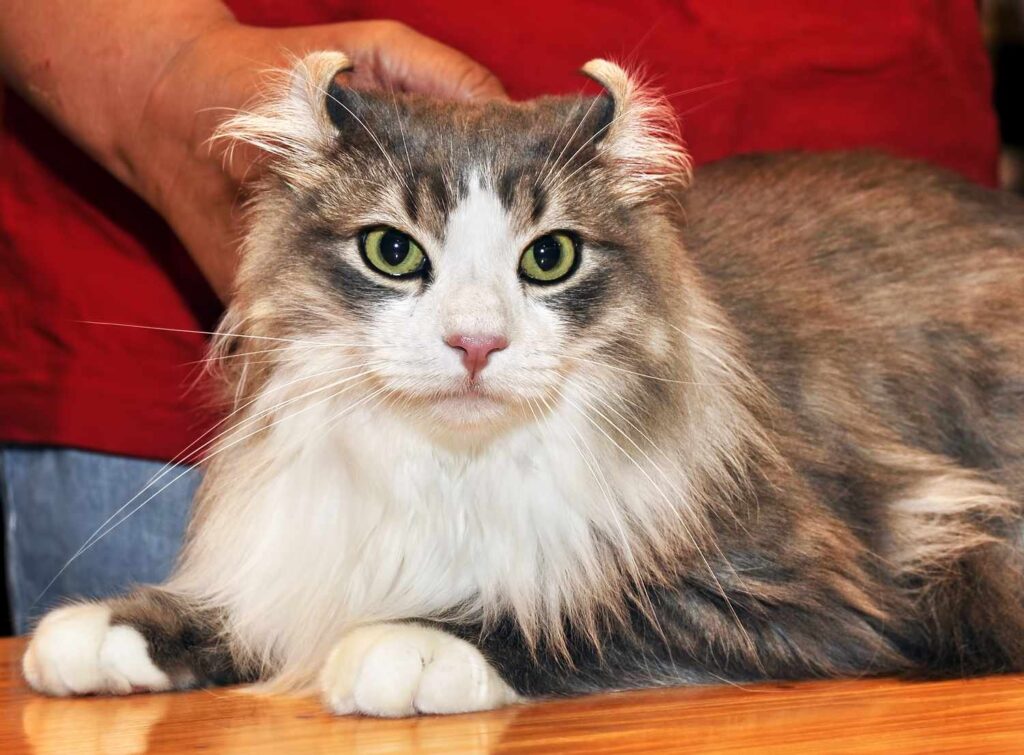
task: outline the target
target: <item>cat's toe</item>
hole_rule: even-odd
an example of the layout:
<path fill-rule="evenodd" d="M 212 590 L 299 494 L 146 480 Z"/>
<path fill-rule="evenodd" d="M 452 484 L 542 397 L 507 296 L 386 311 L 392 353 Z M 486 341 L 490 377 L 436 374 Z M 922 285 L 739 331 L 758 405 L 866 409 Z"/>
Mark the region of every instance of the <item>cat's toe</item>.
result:
<path fill-rule="evenodd" d="M 498 675 L 479 651 L 470 644 L 441 630 L 414 624 L 379 624 L 360 628 L 347 634 L 332 651 L 321 677 L 321 687 L 326 705 L 337 714 L 359 713 L 387 717 L 409 716 L 419 713 L 458 713 L 490 709 L 513 702 L 518 697 Z"/>
<path fill-rule="evenodd" d="M 512 702 L 517 697 L 477 649 L 468 643 L 456 638 L 449 638 L 453 641 L 445 645 L 424 668 L 413 705 L 419 713 L 447 714 L 489 709 Z"/>
<path fill-rule="evenodd" d="M 152 662 L 146 641 L 136 629 L 128 626 L 110 624 L 111 610 L 103 604 L 79 604 L 58 609 L 47 615 L 36 628 L 23 660 L 23 673 L 30 686 L 39 692 L 56 696 L 95 694 L 126 694 L 137 691 L 159 691 L 171 688 L 171 680 Z"/>

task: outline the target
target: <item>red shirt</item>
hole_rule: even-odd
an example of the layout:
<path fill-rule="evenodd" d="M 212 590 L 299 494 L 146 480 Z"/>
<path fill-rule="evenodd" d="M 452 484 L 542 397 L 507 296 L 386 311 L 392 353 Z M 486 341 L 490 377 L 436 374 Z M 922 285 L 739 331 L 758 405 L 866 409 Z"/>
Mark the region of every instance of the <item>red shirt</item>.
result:
<path fill-rule="evenodd" d="M 579 66 L 592 57 L 606 57 L 639 65 L 669 95 L 682 119 L 684 136 L 697 164 L 744 152 L 793 148 L 826 149 L 872 146 L 945 165 L 981 183 L 994 183 L 998 143 L 990 95 L 990 75 L 973 0 L 916 2 L 793 0 L 742 3 L 717 0 L 601 2 L 595 0 L 417 3 L 408 0 L 322 1 L 233 0 L 230 4 L 242 22 L 275 26 L 377 18 L 395 18 L 470 55 L 497 73 L 514 98 L 580 90 Z M 207 338 L 198 334 L 89 325 L 81 321 L 105 321 L 187 330 L 211 330 L 220 308 L 187 255 L 155 214 L 8 92 L 0 146 L 0 441 L 54 444 L 161 459 L 173 457 L 208 427 L 215 417 L 196 362 L 203 358 Z"/>

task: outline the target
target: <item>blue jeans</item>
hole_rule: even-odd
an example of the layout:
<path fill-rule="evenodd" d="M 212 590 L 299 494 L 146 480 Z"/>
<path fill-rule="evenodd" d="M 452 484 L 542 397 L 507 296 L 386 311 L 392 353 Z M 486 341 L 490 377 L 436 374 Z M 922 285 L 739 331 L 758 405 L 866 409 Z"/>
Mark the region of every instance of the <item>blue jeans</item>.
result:
<path fill-rule="evenodd" d="M 133 584 L 159 582 L 169 574 L 180 548 L 193 496 L 200 479 L 199 471 L 182 465 L 171 470 L 119 514 L 112 523 L 134 512 L 75 558 L 75 554 L 110 516 L 137 494 L 162 467 L 163 463 L 62 448 L 15 446 L 0 446 L 0 499 L 3 509 L 9 601 L 15 631 L 25 633 L 40 615 L 59 602 L 74 597 L 103 597 L 123 591 Z M 184 471 L 183 476 L 136 510 L 141 503 Z"/>

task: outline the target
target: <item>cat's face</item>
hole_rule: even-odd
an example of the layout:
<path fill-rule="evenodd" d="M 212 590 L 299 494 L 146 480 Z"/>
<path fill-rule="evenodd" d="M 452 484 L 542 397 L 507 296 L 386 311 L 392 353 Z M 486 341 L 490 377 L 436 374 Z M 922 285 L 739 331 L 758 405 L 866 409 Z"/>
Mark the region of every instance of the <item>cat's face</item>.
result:
<path fill-rule="evenodd" d="M 485 437 L 517 423 L 536 421 L 555 403 L 588 400 L 579 383 L 599 384 L 600 393 L 621 392 L 638 376 L 666 370 L 672 306 L 665 295 L 677 284 L 672 258 L 680 244 L 665 209 L 685 169 L 681 152 L 637 116 L 622 99 L 636 94 L 621 88 L 599 97 L 555 98 L 524 104 L 467 104 L 353 91 L 330 75 L 321 87 L 293 84 L 292 99 L 311 109 L 288 116 L 305 119 L 306 152 L 281 163 L 262 200 L 263 216 L 253 235 L 239 298 L 249 304 L 246 316 L 277 334 L 335 342 L 349 364 L 365 365 L 365 391 L 424 426 L 450 436 Z M 657 147 L 659 155 L 636 154 Z"/>

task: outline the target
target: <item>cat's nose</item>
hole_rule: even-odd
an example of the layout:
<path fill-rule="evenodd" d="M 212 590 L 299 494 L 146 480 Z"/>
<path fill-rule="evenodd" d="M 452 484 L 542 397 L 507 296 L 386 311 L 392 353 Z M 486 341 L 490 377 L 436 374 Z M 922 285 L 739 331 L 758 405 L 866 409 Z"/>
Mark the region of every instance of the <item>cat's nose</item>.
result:
<path fill-rule="evenodd" d="M 454 334 L 445 338 L 445 343 L 454 349 L 462 351 L 462 362 L 469 374 L 470 380 L 474 379 L 486 365 L 490 356 L 493 352 L 505 349 L 508 345 L 507 339 L 501 335 L 478 335 Z"/>

